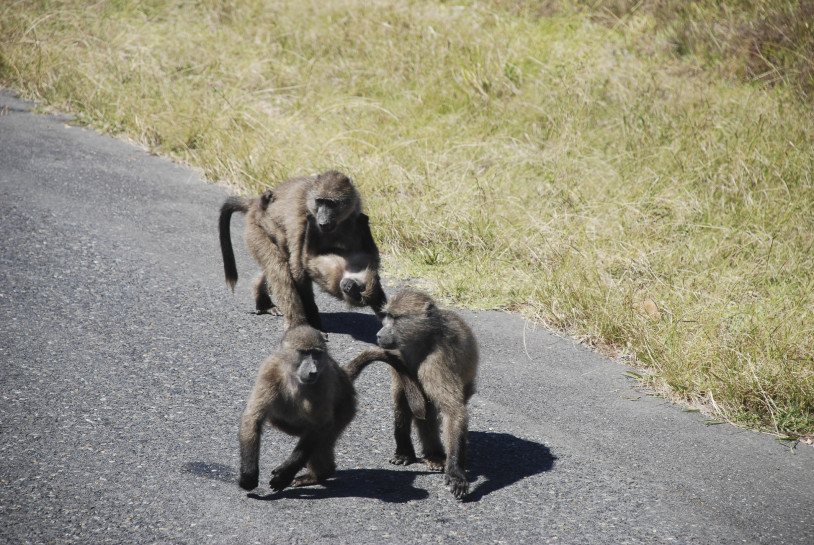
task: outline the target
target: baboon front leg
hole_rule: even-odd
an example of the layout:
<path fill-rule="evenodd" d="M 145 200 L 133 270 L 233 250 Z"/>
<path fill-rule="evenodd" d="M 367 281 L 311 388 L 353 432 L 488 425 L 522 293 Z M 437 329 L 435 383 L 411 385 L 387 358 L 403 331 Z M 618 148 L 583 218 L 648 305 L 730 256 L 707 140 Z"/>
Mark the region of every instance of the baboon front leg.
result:
<path fill-rule="evenodd" d="M 400 379 L 396 376 L 392 376 L 392 388 L 394 407 L 394 435 L 396 443 L 396 450 L 389 462 L 396 465 L 408 465 L 417 461 L 411 438 L 411 425 L 413 418 Z"/>
<path fill-rule="evenodd" d="M 280 491 L 290 485 L 299 471 L 304 467 L 316 448 L 317 442 L 311 433 L 301 437 L 291 454 L 284 462 L 272 471 L 273 476 L 269 484 L 273 491 Z"/>
<path fill-rule="evenodd" d="M 465 473 L 467 450 L 468 418 L 466 407 L 463 406 L 444 412 L 444 441 L 448 448 L 448 454 L 445 466 L 445 474 L 444 483 L 456 499 L 461 500 L 469 490 L 469 484 Z"/>
<path fill-rule="evenodd" d="M 247 411 L 240 420 L 240 479 L 238 483 L 243 490 L 254 490 L 260 477 L 260 433 L 263 427 L 263 421 Z"/>
<path fill-rule="evenodd" d="M 266 419 L 266 409 L 270 403 L 267 385 L 259 378 L 253 387 L 251 396 L 240 419 L 240 429 L 238 433 L 238 439 L 240 443 L 240 477 L 238 484 L 245 490 L 252 490 L 257 488 L 257 482 L 260 475 L 260 436 L 263 432 L 263 424 Z"/>

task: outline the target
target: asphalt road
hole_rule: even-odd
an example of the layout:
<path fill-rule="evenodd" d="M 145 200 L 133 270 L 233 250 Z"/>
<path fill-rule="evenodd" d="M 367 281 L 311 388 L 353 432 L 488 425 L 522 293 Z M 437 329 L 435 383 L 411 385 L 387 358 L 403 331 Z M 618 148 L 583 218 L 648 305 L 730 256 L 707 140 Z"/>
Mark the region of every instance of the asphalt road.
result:
<path fill-rule="evenodd" d="M 794 450 L 774 438 L 726 425 L 705 425 L 705 419 L 637 389 L 623 367 L 570 340 L 532 327 L 518 316 L 497 312 L 461 312 L 480 340 L 479 390 L 470 403 L 470 497 L 460 504 L 443 487 L 442 476 L 416 464 L 405 468 L 387 464 L 393 447 L 388 370 L 373 365 L 358 379 L 359 413 L 338 444 L 338 474 L 324 486 L 269 492 L 270 469 L 291 451 L 293 440 L 267 428 L 261 456 L 261 487 L 249 495 L 236 486 L 238 421 L 261 360 L 274 350 L 282 334 L 282 319 L 252 314 L 251 279 L 257 271 L 240 239 L 241 219 L 232 222 L 241 279 L 233 296 L 224 283 L 215 222 L 227 189 L 202 182 L 197 173 L 115 139 L 69 124 L 69 118 L 30 113 L 30 105 L 2 90 L 0 104 L 0 543 L 179 543 L 188 544 L 315 543 L 479 543 L 814 543 L 814 448 L 802 445 Z M 334 358 L 344 363 L 374 340 L 378 322 L 372 314 L 353 312 L 325 297 L 319 299 Z"/>

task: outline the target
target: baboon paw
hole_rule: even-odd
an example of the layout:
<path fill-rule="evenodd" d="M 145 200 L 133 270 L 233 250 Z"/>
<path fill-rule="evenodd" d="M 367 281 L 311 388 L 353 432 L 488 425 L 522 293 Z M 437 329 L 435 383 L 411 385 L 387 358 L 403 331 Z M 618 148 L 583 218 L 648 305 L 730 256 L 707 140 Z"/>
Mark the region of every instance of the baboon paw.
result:
<path fill-rule="evenodd" d="M 417 461 L 416 457 L 408 455 L 400 454 L 396 453 L 389 461 L 391 464 L 398 465 L 409 465 Z"/>
<path fill-rule="evenodd" d="M 308 473 L 297 477 L 292 481 L 292 486 L 296 487 L 300 487 L 314 485 L 320 482 L 318 478 L 312 474 Z"/>
<path fill-rule="evenodd" d="M 256 315 L 264 315 L 266 314 L 276 316 L 282 316 L 281 312 L 277 306 L 273 306 L 265 308 L 256 308 Z"/>
<path fill-rule="evenodd" d="M 422 458 L 422 462 L 432 471 L 443 471 L 445 463 L 445 457 L 441 456 L 431 455 Z"/>
<path fill-rule="evenodd" d="M 464 478 L 459 476 L 446 474 L 444 480 L 446 488 L 450 491 L 457 500 L 462 500 L 469 490 L 469 482 Z"/>
<path fill-rule="evenodd" d="M 272 490 L 276 492 L 280 491 L 289 486 L 293 480 L 292 477 L 278 473 L 270 480 L 269 485 Z"/>
<path fill-rule="evenodd" d="M 259 477 L 257 474 L 241 474 L 239 481 L 239 485 L 242 489 L 247 490 L 251 490 L 255 489 L 258 485 Z"/>

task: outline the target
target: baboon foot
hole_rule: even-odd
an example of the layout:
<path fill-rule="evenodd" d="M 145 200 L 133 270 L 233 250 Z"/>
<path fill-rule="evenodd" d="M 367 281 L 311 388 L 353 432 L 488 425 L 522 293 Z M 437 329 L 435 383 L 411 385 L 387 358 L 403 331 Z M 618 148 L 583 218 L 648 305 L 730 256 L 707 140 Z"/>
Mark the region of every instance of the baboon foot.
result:
<path fill-rule="evenodd" d="M 392 464 L 397 465 L 409 465 L 418 461 L 414 455 L 395 453 L 393 457 L 388 461 Z"/>
<path fill-rule="evenodd" d="M 241 474 L 239 480 L 239 485 L 242 489 L 247 490 L 253 490 L 258 486 L 259 476 L 257 473 L 249 473 L 245 474 Z"/>
<path fill-rule="evenodd" d="M 323 479 L 317 478 L 314 474 L 310 472 L 299 476 L 294 479 L 291 485 L 295 487 L 300 487 L 314 485 L 320 483 Z"/>
<path fill-rule="evenodd" d="M 443 471 L 445 463 L 445 457 L 438 455 L 427 455 L 422 458 L 422 462 L 432 471 Z"/>
<path fill-rule="evenodd" d="M 469 490 L 469 483 L 463 474 L 460 474 L 458 470 L 454 470 L 445 474 L 444 481 L 445 486 L 453 495 L 458 501 L 462 500 Z"/>
<path fill-rule="evenodd" d="M 362 295 L 361 288 L 352 278 L 343 278 L 340 283 L 340 288 L 349 302 L 356 304 L 362 304 Z"/>
<path fill-rule="evenodd" d="M 255 293 L 255 297 L 256 309 L 257 314 L 262 314 L 267 312 L 271 309 L 276 308 L 270 296 L 265 288 L 261 289 L 257 288 Z"/>
<path fill-rule="evenodd" d="M 265 314 L 277 316 L 282 316 L 281 312 L 277 306 L 273 304 L 267 307 L 263 307 L 262 308 L 260 304 L 256 304 L 256 315 L 263 315 Z"/>

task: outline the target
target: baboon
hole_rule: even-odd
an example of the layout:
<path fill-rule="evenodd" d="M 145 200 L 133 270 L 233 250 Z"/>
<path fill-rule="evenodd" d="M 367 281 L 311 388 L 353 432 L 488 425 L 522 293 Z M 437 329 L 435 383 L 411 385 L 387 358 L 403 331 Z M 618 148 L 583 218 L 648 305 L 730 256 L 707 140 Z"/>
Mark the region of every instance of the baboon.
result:
<path fill-rule="evenodd" d="M 229 197 L 220 210 L 219 231 L 226 281 L 233 290 L 238 278 L 230 234 L 230 218 L 235 211 L 247 214 L 245 241 L 253 257 L 264 271 L 255 284 L 256 312 L 282 314 L 287 328 L 306 323 L 319 330 L 324 330 L 314 297 L 313 282 L 328 293 L 356 307 L 370 306 L 378 317 L 387 300 L 379 279 L 379 252 L 371 233 L 368 218 L 362 211 L 361 197 L 349 177 L 337 171 L 329 171 L 317 176 L 290 179 L 258 197 Z"/>
<path fill-rule="evenodd" d="M 294 450 L 284 462 L 273 470 L 270 486 L 275 492 L 281 490 L 293 483 L 295 487 L 321 483 L 335 472 L 334 446 L 341 434 L 354 417 L 356 409 L 356 394 L 352 381 L 356 379 L 363 368 L 376 359 L 389 363 L 402 381 L 412 410 L 423 416 L 425 400 L 419 386 L 401 363 L 395 359 L 358 357 L 347 368 L 341 368 L 327 352 L 325 341 L 320 332 L 305 324 L 287 330 L 283 336 L 280 349 L 263 362 L 247 405 L 241 419 L 239 434 L 241 466 L 239 484 L 243 489 L 250 490 L 258 486 L 260 440 L 263 426 L 266 421 L 283 432 L 299 438 Z M 298 477 L 294 477 L 307 464 L 308 472 Z"/>
<path fill-rule="evenodd" d="M 411 464 L 417 460 L 411 437 L 411 422 L 415 423 L 423 451 L 423 461 L 433 470 L 445 470 L 444 483 L 456 499 L 462 499 L 470 487 L 465 474 L 468 427 L 467 402 L 474 392 L 478 361 L 478 349 L 476 340 L 471 330 L 461 317 L 452 311 L 439 309 L 428 295 L 414 290 L 404 290 L 393 296 L 383 311 L 383 326 L 377 334 L 378 343 L 385 353 L 376 355 L 383 361 L 402 360 L 409 373 L 416 373 L 419 384 L 428 401 L 425 419 L 417 419 L 410 407 L 402 380 L 393 372 L 391 386 L 394 408 L 394 433 L 397 449 L 389 462 L 399 465 Z M 443 443 L 439 427 L 439 415 L 442 422 Z"/>

